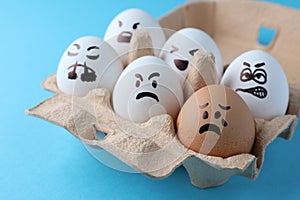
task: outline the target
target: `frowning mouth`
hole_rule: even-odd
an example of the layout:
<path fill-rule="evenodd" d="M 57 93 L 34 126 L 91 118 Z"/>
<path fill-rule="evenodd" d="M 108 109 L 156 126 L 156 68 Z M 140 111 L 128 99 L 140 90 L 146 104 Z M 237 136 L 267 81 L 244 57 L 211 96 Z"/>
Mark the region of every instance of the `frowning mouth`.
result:
<path fill-rule="evenodd" d="M 121 43 L 128 43 L 130 42 L 132 37 L 132 33 L 128 31 L 125 31 L 121 32 L 118 36 L 117 41 Z"/>
<path fill-rule="evenodd" d="M 158 103 L 159 101 L 158 96 L 156 94 L 149 92 L 143 92 L 139 93 L 136 97 L 136 100 L 138 100 L 145 97 L 149 97 L 155 99 Z"/>
<path fill-rule="evenodd" d="M 220 131 L 220 129 L 217 125 L 208 123 L 209 124 L 206 124 L 200 127 L 199 132 L 200 134 L 204 133 L 208 131 L 210 131 L 214 132 L 219 135 L 221 134 Z"/>
<path fill-rule="evenodd" d="M 252 94 L 252 95 L 257 97 L 261 99 L 266 98 L 268 94 L 267 90 L 263 87 L 259 86 L 255 87 L 249 88 L 244 89 L 242 88 L 239 88 L 234 91 L 238 92 L 241 91 L 239 92 L 244 92 Z"/>

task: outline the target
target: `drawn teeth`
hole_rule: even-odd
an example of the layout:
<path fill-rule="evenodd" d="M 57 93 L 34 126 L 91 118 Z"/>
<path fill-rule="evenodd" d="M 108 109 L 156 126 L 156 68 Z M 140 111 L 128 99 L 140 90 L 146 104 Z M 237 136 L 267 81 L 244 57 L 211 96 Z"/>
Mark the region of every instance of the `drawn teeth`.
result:
<path fill-rule="evenodd" d="M 240 91 L 242 92 L 246 92 L 251 94 L 257 97 L 262 99 L 266 97 L 268 93 L 266 89 L 262 87 L 258 86 L 259 87 L 247 88 L 246 89 L 240 88 L 236 89 L 236 92 Z"/>

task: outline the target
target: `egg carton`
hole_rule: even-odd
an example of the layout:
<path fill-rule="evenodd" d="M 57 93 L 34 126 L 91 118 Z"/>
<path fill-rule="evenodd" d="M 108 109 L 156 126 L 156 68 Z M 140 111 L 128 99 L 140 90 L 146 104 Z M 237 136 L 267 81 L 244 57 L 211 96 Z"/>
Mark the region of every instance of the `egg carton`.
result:
<path fill-rule="evenodd" d="M 173 119 L 168 115 L 161 115 L 153 117 L 145 123 L 134 123 L 123 119 L 114 112 L 111 105 L 111 95 L 108 90 L 100 88 L 92 90 L 85 97 L 77 97 L 64 94 L 57 88 L 56 79 L 56 74 L 49 76 L 43 83 L 44 89 L 54 92 L 54 96 L 27 110 L 26 113 L 43 119 L 58 125 L 66 129 L 88 147 L 96 150 L 108 152 L 134 169 L 150 177 L 159 179 L 167 177 L 178 167 L 183 165 L 190 177 L 192 185 L 202 188 L 212 187 L 223 184 L 233 175 L 245 176 L 251 179 L 257 178 L 263 164 L 266 147 L 278 136 L 290 140 L 296 128 L 300 111 L 300 81 L 299 76 L 300 70 L 297 65 L 300 61 L 296 54 L 300 51 L 300 47 L 293 44 L 300 43 L 300 23 L 300 12 L 296 10 L 269 3 L 246 1 L 231 2 L 212 1 L 210 2 L 194 2 L 183 5 L 161 18 L 160 23 L 164 28 L 176 30 L 186 27 L 193 27 L 202 29 L 211 35 L 219 46 L 223 56 L 224 63 L 229 64 L 232 60 L 243 52 L 252 49 L 262 49 L 270 53 L 279 60 L 283 67 L 289 82 L 290 90 L 289 106 L 286 115 L 277 117 L 271 120 L 255 119 L 256 131 L 256 139 L 251 153 L 235 155 L 227 158 L 203 155 L 188 149 L 180 143 L 176 135 Z M 258 45 L 257 36 L 261 26 L 277 29 L 277 33 L 271 44 L 267 46 Z M 142 55 L 152 54 L 147 45 L 146 50 L 132 55 L 131 60 Z M 105 137 L 101 139 L 97 137 L 97 131 L 105 133 Z M 140 40 L 134 40 L 137 41 L 136 47 L 143 49 Z M 170 32 L 165 32 L 169 36 Z"/>

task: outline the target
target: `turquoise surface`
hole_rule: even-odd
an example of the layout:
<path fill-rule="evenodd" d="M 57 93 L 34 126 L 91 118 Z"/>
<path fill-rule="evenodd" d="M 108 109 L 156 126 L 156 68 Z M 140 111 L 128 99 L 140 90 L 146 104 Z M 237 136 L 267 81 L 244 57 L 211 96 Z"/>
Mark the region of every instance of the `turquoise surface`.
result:
<path fill-rule="evenodd" d="M 81 143 L 65 130 L 48 122 L 33 117 L 25 116 L 24 110 L 53 95 L 43 90 L 40 84 L 49 75 L 55 72 L 60 58 L 66 47 L 76 38 L 85 35 L 96 35 L 103 37 L 106 28 L 113 17 L 123 9 L 135 7 L 143 9 L 158 18 L 186 1 L 181 0 L 165 1 L 152 0 L 144 1 L 119 1 L 115 0 L 105 1 L 88 0 L 84 1 L 20 1 L 12 0 L 0 2 L 0 45 L 1 71 L 0 86 L 1 90 L 0 107 L 0 200 L 23 199 L 43 199 L 47 200 L 68 199 L 169 199 L 267 199 L 277 199 L 281 198 L 300 199 L 300 129 L 299 125 L 291 142 L 281 139 L 275 140 L 266 151 L 265 163 L 258 179 L 254 181 L 241 177 L 233 177 L 223 186 L 204 190 L 192 186 L 186 171 L 183 167 L 179 167 L 171 176 L 162 180 L 151 179 L 141 174 L 124 173 L 107 167 L 96 160 L 89 154 Z M 273 2 L 292 7 L 300 8 L 300 1 L 293 1 L 273 0 Z"/>

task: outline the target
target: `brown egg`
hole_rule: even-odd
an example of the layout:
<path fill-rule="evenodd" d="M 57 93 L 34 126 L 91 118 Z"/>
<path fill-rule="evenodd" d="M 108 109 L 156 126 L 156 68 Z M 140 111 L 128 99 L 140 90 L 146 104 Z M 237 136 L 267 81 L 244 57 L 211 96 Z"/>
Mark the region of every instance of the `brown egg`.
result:
<path fill-rule="evenodd" d="M 218 85 L 210 85 L 195 92 L 186 102 L 178 115 L 177 122 L 178 137 L 182 144 L 188 148 L 202 154 L 221 157 L 225 158 L 234 155 L 244 153 L 248 153 L 251 151 L 255 138 L 255 127 L 254 120 L 250 111 L 246 104 L 241 97 L 232 90 L 224 86 Z"/>

